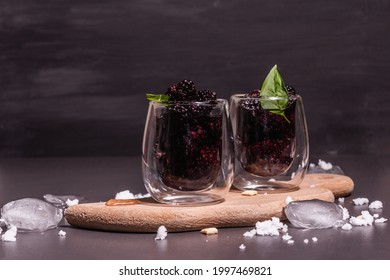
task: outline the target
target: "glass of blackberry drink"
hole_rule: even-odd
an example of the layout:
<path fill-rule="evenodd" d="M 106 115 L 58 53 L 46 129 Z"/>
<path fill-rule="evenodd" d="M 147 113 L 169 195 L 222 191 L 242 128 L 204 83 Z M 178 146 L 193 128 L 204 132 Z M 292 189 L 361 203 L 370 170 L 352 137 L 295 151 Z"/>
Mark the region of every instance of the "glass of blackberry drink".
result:
<path fill-rule="evenodd" d="M 291 86 L 285 86 L 276 66 L 275 66 L 268 75 L 261 89 L 254 90 L 248 94 L 237 94 L 232 96 L 230 102 L 230 116 L 233 129 L 235 145 L 235 178 L 233 184 L 236 188 L 243 190 L 256 190 L 269 193 L 292 191 L 297 189 L 304 177 L 307 169 L 309 152 L 308 134 L 302 99 Z"/>
<path fill-rule="evenodd" d="M 217 99 L 214 91 L 197 91 L 193 82 L 185 80 L 177 84 L 173 85 L 163 94 L 149 94 L 148 99 L 150 100 L 143 141 L 143 154 L 142 158 L 144 185 L 153 198 L 159 202 L 175 205 L 188 205 L 214 203 L 223 201 L 225 195 L 229 190 L 233 180 L 234 165 L 234 157 L 231 125 L 227 115 L 228 100 Z"/>

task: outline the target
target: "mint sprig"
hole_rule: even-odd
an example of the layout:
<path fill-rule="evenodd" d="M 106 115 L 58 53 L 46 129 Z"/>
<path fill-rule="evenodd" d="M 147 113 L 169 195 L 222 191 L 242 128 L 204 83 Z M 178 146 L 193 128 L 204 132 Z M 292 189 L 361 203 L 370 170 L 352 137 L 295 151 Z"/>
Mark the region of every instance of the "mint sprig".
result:
<path fill-rule="evenodd" d="M 277 114 L 282 116 L 289 122 L 290 122 L 287 118 L 284 113 L 284 109 L 288 106 L 288 94 L 283 80 L 277 68 L 276 64 L 270 71 L 263 83 L 260 94 L 260 104 L 263 109 L 268 110 L 272 113 Z"/>
<path fill-rule="evenodd" d="M 147 100 L 152 101 L 160 102 L 165 103 L 163 102 L 168 102 L 170 98 L 170 96 L 163 94 L 156 94 L 148 93 L 150 94 L 146 94 L 146 96 Z"/>

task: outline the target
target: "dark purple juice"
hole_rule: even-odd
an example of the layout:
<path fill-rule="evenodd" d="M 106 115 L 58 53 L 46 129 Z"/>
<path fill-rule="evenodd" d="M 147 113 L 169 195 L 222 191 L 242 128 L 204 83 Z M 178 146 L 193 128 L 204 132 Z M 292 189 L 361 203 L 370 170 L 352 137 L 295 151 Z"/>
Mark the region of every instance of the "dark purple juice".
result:
<path fill-rule="evenodd" d="M 295 149 L 295 115 L 296 99 L 290 96 L 288 106 L 283 111 L 285 116 L 263 109 L 260 104 L 259 98 L 248 98 L 241 100 L 237 110 L 236 146 L 239 156 L 239 162 L 244 170 L 250 173 L 261 176 L 273 176 L 280 175 L 287 171 L 293 160 Z"/>
<path fill-rule="evenodd" d="M 184 103 L 168 104 L 164 114 L 157 119 L 157 127 L 155 145 L 155 154 L 157 161 L 157 171 L 164 184 L 172 188 L 184 191 L 189 191 L 200 190 L 208 187 L 216 180 L 221 166 L 222 140 L 222 114 L 211 114 L 212 105 L 196 102 Z"/>

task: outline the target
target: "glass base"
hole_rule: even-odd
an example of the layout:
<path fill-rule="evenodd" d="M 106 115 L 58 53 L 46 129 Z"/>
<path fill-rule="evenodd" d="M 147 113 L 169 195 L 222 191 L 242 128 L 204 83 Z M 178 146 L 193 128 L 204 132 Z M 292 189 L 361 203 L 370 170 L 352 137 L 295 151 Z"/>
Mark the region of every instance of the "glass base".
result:
<path fill-rule="evenodd" d="M 270 194 L 275 193 L 280 193 L 291 192 L 299 190 L 299 186 L 290 182 L 292 181 L 281 181 L 261 179 L 258 178 L 253 180 L 248 180 L 238 175 L 233 182 L 233 186 L 238 189 L 243 191 L 250 190 L 255 190 L 259 193 L 266 193 Z"/>
<path fill-rule="evenodd" d="M 159 198 L 154 197 L 155 200 L 162 203 L 169 204 L 173 206 L 201 206 L 220 203 L 224 201 L 224 198 L 221 196 L 213 194 L 190 194 L 186 195 L 170 195 L 163 197 L 157 197 Z"/>

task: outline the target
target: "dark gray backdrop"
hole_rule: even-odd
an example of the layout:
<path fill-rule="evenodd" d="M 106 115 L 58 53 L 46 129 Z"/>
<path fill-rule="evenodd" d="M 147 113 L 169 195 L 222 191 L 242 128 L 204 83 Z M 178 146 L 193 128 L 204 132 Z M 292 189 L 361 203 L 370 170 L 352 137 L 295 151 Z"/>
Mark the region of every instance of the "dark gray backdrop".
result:
<path fill-rule="evenodd" d="M 382 0 L 315 1 L 305 0 L 263 0 L 259 1 L 243 0 L 212 1 L 148 0 L 85 1 L 77 0 L 40 1 L 34 0 L 0 0 L 0 156 L 98 156 L 139 155 L 147 107 L 145 93 L 163 91 L 171 84 L 185 78 L 193 79 L 200 88 L 216 90 L 221 98 L 227 98 L 232 94 L 260 87 L 263 79 L 273 65 L 277 64 L 287 84 L 293 85 L 304 98 L 310 132 L 311 154 L 390 154 L 389 110 L 390 76 L 390 1 Z"/>

